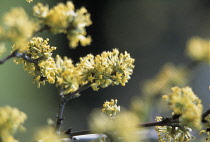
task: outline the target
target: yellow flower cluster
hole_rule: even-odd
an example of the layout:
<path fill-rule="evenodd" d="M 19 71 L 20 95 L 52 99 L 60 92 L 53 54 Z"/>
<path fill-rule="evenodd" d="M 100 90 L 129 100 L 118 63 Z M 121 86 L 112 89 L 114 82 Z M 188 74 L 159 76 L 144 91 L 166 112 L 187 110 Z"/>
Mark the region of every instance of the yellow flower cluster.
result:
<path fill-rule="evenodd" d="M 91 54 L 90 54 L 83 58 L 80 58 L 80 62 L 76 64 L 76 67 L 72 62 L 72 60 L 65 57 L 62 59 L 58 55 L 56 58 L 56 65 L 58 74 L 57 75 L 57 81 L 56 85 L 62 90 L 65 91 L 62 93 L 67 94 L 76 91 L 80 86 L 88 83 L 92 83 L 91 86 L 96 92 L 100 87 L 104 88 L 107 87 L 112 84 L 112 85 L 116 85 L 120 84 L 124 86 L 126 82 L 130 79 L 130 75 L 131 75 L 134 67 L 133 63 L 134 61 L 126 51 L 124 55 L 119 53 L 118 49 L 114 49 L 113 52 L 104 52 L 100 55 L 98 55 L 95 57 Z"/>
<path fill-rule="evenodd" d="M 34 80 L 38 83 L 38 86 L 40 86 L 40 83 L 45 84 L 45 81 L 47 81 L 52 84 L 55 83 L 56 72 L 57 72 L 55 63 L 54 58 L 50 57 L 52 56 L 52 51 L 56 49 L 56 47 L 50 46 L 48 43 L 49 39 L 47 39 L 45 40 L 40 37 L 33 37 L 28 43 L 26 55 L 30 57 L 32 60 L 37 61 L 37 64 L 27 61 L 22 58 L 18 58 L 14 61 L 18 64 L 23 64 L 25 72 L 26 71 L 28 71 L 28 74 L 34 76 Z"/>
<path fill-rule="evenodd" d="M 69 45 L 69 46 L 73 48 L 77 47 L 79 42 L 83 46 L 90 45 L 90 44 L 92 41 L 91 37 L 89 36 L 86 37 L 86 33 L 87 35 L 85 28 L 86 27 L 92 24 L 92 21 L 90 19 L 90 15 L 84 7 L 80 8 L 82 9 L 76 10 L 76 15 L 74 19 L 71 24 L 72 30 L 71 27 L 68 31 L 67 38 L 70 40 Z"/>
<path fill-rule="evenodd" d="M 22 112 L 15 108 L 13 108 L 9 106 L 5 106 L 0 108 L 0 141 L 3 142 L 18 142 L 15 138 L 14 140 L 13 134 L 18 130 L 24 130 L 24 127 L 22 125 L 26 119 L 27 118 L 26 114 Z"/>
<path fill-rule="evenodd" d="M 80 62 L 76 65 L 78 66 L 82 73 L 82 79 L 83 81 L 87 81 L 87 80 L 92 83 L 91 86 L 96 92 L 99 88 L 99 87 L 104 88 L 109 86 L 110 85 L 117 85 L 122 84 L 120 85 L 125 86 L 125 82 L 126 84 L 130 78 L 130 76 L 133 72 L 134 64 L 133 66 L 134 61 L 135 60 L 129 56 L 131 55 L 126 52 L 124 54 L 120 53 L 117 49 L 113 49 L 113 51 L 111 52 L 104 52 L 100 55 L 96 55 L 95 57 L 91 54 L 90 54 L 83 58 L 80 58 Z"/>
<path fill-rule="evenodd" d="M 192 131 L 189 127 L 183 126 L 178 127 L 174 126 L 175 127 L 169 126 L 156 126 L 155 129 L 157 131 L 159 139 L 160 142 L 183 142 L 188 141 L 195 138 L 194 137 L 194 136 L 189 133 Z M 164 119 L 161 117 L 156 117 L 156 121 L 161 121 Z"/>
<path fill-rule="evenodd" d="M 97 130 L 97 134 L 98 133 L 108 134 L 109 137 L 112 137 L 112 140 L 118 142 L 139 142 L 141 141 L 139 137 L 138 130 L 139 130 L 138 125 L 140 122 L 140 121 L 136 115 L 128 111 L 125 111 L 118 114 L 115 119 L 110 119 L 110 117 L 103 113 L 98 111 L 94 112 L 96 113 L 93 113 L 89 122 L 90 127 L 95 130 Z"/>
<path fill-rule="evenodd" d="M 210 40 L 205 39 L 198 37 L 195 37 L 191 38 L 188 42 L 186 52 L 189 57 L 193 60 L 197 61 L 201 61 L 205 62 L 210 63 Z"/>
<path fill-rule="evenodd" d="M 118 103 L 117 99 L 113 100 L 115 99 L 111 99 L 111 101 L 108 101 L 104 102 L 102 111 L 106 114 L 109 115 L 113 120 L 117 114 L 118 113 L 120 112 L 120 106 L 117 106 L 117 101 Z"/>
<path fill-rule="evenodd" d="M 2 32 L 0 32 L 0 37 L 5 40 L 8 40 L 14 44 L 15 44 L 15 50 L 19 50 L 21 52 L 25 51 L 27 46 L 27 40 L 31 38 L 34 32 L 38 30 L 39 29 L 38 24 L 37 24 L 31 20 L 29 20 L 29 18 L 26 12 L 21 8 L 13 8 L 8 13 L 7 12 L 3 18 Z"/>
<path fill-rule="evenodd" d="M 56 57 L 56 65 L 58 73 L 57 76 L 57 80 L 56 85 L 59 89 L 63 90 L 63 94 L 68 94 L 68 93 L 76 91 L 79 87 L 80 83 L 81 85 L 80 79 L 81 73 L 79 69 L 75 67 L 71 59 L 69 59 L 66 57 L 65 56 L 63 60 L 58 54 Z"/>
<path fill-rule="evenodd" d="M 24 54 L 30 59 L 28 60 L 25 58 L 16 58 L 15 61 L 18 64 L 23 64 L 25 71 L 28 71 L 28 74 L 34 76 L 34 81 L 38 83 L 38 87 L 40 87 L 40 83 L 44 85 L 46 81 L 52 84 L 56 83 L 56 86 L 64 93 L 62 94 L 67 94 L 75 91 L 81 86 L 90 83 L 93 90 L 97 90 L 101 87 L 102 88 L 107 87 L 112 84 L 113 85 L 118 85 L 120 84 L 124 86 L 128 81 L 133 71 L 134 65 L 133 66 L 134 61 L 127 52 L 119 54 L 119 50 L 115 49 L 111 52 L 104 52 L 100 55 L 94 56 L 90 54 L 85 57 L 80 59 L 80 62 L 74 65 L 71 59 L 64 57 L 64 59 L 57 55 L 55 60 L 52 56 L 52 52 L 57 48 L 48 44 L 49 39 L 44 40 L 40 37 L 33 37 L 28 43 L 27 50 Z"/>
<path fill-rule="evenodd" d="M 145 83 L 143 86 L 143 93 L 147 96 L 151 96 L 155 95 L 164 94 L 170 91 L 170 88 L 177 85 L 181 85 L 181 86 L 185 85 L 187 81 L 186 78 L 187 73 L 185 69 L 184 68 L 180 66 L 181 67 L 176 67 L 175 65 L 168 63 L 163 66 L 161 70 L 154 78 L 147 81 Z"/>
<path fill-rule="evenodd" d="M 37 3 L 33 8 L 33 15 L 36 17 L 41 18 L 45 18 L 47 15 L 49 11 L 49 9 L 48 5 L 45 6 L 41 3 Z"/>
<path fill-rule="evenodd" d="M 79 42 L 80 42 L 82 46 L 86 46 L 90 44 L 91 42 L 91 37 L 89 36 L 86 37 L 86 31 L 85 27 L 86 27 L 92 24 L 92 22 L 90 19 L 90 15 L 84 7 L 75 11 L 74 4 L 69 1 L 68 0 L 66 4 L 60 3 L 51 9 L 48 8 L 48 6 L 44 6 L 43 4 L 39 3 L 35 6 L 34 6 L 33 10 L 34 16 L 35 16 L 42 19 L 43 24 L 48 26 L 49 27 L 51 32 L 56 34 L 59 33 L 63 33 L 67 34 L 67 38 L 69 39 L 69 43 L 70 47 L 74 48 L 77 47 Z"/>
<path fill-rule="evenodd" d="M 165 100 L 173 111 L 173 115 L 180 115 L 179 120 L 182 125 L 185 125 L 192 128 L 201 128 L 201 124 L 202 110 L 203 107 L 202 106 L 201 101 L 194 93 L 190 87 L 178 88 L 180 87 L 173 87 L 172 89 L 173 93 L 166 95 L 163 96 L 163 100 Z"/>
<path fill-rule="evenodd" d="M 36 141 L 34 142 L 57 142 L 62 141 L 62 140 L 65 136 L 66 135 L 59 134 L 58 135 L 53 127 L 48 127 L 50 126 L 46 127 L 45 127 L 41 129 L 35 134 L 34 138 Z"/>

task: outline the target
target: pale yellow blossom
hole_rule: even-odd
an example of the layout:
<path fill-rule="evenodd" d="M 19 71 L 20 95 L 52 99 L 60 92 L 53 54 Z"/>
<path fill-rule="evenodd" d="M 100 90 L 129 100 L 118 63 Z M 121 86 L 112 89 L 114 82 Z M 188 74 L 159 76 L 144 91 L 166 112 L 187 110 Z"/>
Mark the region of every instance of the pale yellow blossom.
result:
<path fill-rule="evenodd" d="M 62 141 L 62 139 L 66 137 L 66 138 L 68 137 L 63 134 L 57 134 L 55 129 L 53 127 L 47 126 L 49 127 L 44 127 L 38 130 L 35 135 L 34 138 L 36 141 L 37 142 L 57 142 Z"/>
<path fill-rule="evenodd" d="M 6 52 L 6 48 L 4 43 L 0 43 L 0 56 L 4 53 Z"/>
<path fill-rule="evenodd" d="M 93 131 L 99 133 L 108 134 L 109 137 L 112 137 L 112 141 L 113 140 L 117 142 L 139 142 L 141 141 L 138 133 L 137 133 L 139 130 L 138 125 L 140 122 L 140 121 L 136 115 L 131 112 L 127 111 L 120 112 L 116 117 L 115 119 L 110 119 L 110 117 L 103 113 L 98 111 L 92 113 L 91 118 L 89 122 L 91 129 L 98 131 Z"/>
<path fill-rule="evenodd" d="M 187 54 L 192 60 L 205 62 L 210 63 L 210 40 L 198 37 L 193 37 L 188 41 L 186 51 Z"/>
<path fill-rule="evenodd" d="M 63 60 L 58 54 L 56 57 L 56 66 L 58 71 L 57 78 L 56 86 L 60 89 L 63 90 L 63 93 L 66 94 L 76 91 L 79 87 L 81 83 L 80 81 L 81 75 L 81 74 L 80 70 L 76 67 L 74 65 L 72 60 L 66 57 L 65 56 Z"/>
<path fill-rule="evenodd" d="M 80 62 L 76 64 L 78 68 L 79 68 L 82 73 L 82 80 L 92 82 L 91 87 L 96 91 L 100 88 L 104 88 L 109 86 L 110 85 L 117 85 L 121 84 L 123 86 L 127 83 L 130 78 L 130 76 L 133 72 L 134 64 L 133 66 L 134 61 L 135 60 L 129 56 L 131 55 L 126 52 L 124 54 L 119 52 L 117 49 L 113 49 L 113 51 L 111 52 L 104 52 L 103 51 L 101 55 L 96 55 L 95 57 L 91 54 L 87 55 L 86 57 L 80 58 Z"/>
<path fill-rule="evenodd" d="M 166 95 L 163 96 L 163 100 L 164 100 L 168 103 L 169 107 L 173 110 L 173 115 L 180 115 L 179 120 L 182 125 L 185 125 L 189 127 L 194 128 L 200 129 L 201 127 L 202 107 L 201 101 L 194 93 L 190 87 L 178 88 L 180 87 L 173 87 L 172 89 L 173 93 Z"/>
<path fill-rule="evenodd" d="M 37 3 L 33 8 L 33 15 L 39 18 L 44 18 L 48 15 L 49 9 L 48 5 L 45 6 L 41 3 Z"/>
<path fill-rule="evenodd" d="M 16 108 L 13 108 L 9 106 L 3 106 L 5 107 L 0 107 L 0 138 L 1 142 L 19 142 L 15 139 L 14 139 L 13 135 L 16 131 L 20 130 L 24 130 L 24 127 L 22 125 L 26 119 L 27 118 L 26 114 L 20 111 Z"/>
<path fill-rule="evenodd" d="M 113 100 L 115 99 L 111 99 L 111 101 L 108 101 L 104 102 L 102 111 L 106 114 L 109 115 L 113 120 L 117 114 L 118 113 L 120 112 L 120 106 L 117 105 L 117 101 L 118 103 L 117 99 Z"/>
<path fill-rule="evenodd" d="M 37 63 L 30 62 L 25 60 L 22 58 L 16 58 L 15 61 L 18 64 L 23 64 L 24 69 L 26 72 L 27 70 L 29 75 L 33 75 L 34 77 L 34 81 L 37 82 L 38 86 L 39 88 L 41 84 L 45 85 L 45 81 L 50 82 L 48 83 L 53 84 L 55 83 L 56 75 L 57 71 L 56 66 L 54 59 L 53 57 L 52 59 L 52 51 L 56 49 L 56 47 L 52 46 L 51 47 L 48 43 L 49 39 L 44 40 L 43 38 L 39 37 L 34 37 L 28 42 L 27 49 L 28 49 L 26 53 L 31 59 L 37 62 Z"/>
<path fill-rule="evenodd" d="M 12 44 L 15 44 L 15 50 L 19 50 L 19 52 L 23 52 L 26 50 L 27 44 L 28 39 L 30 39 L 34 33 L 36 31 L 39 29 L 38 24 L 29 19 L 29 18 L 26 12 L 21 8 L 14 8 L 4 15 L 3 20 L 3 33 L 2 38 L 6 39 L 12 42 Z"/>
<path fill-rule="evenodd" d="M 195 138 L 190 132 L 192 131 L 192 129 L 186 126 L 179 125 L 181 126 L 177 127 L 179 126 L 156 126 L 155 129 L 157 131 L 159 139 L 160 142 L 183 142 L 188 141 Z M 158 121 L 162 121 L 164 119 L 161 117 L 156 117 L 157 122 Z"/>
<path fill-rule="evenodd" d="M 50 9 L 46 6 L 40 3 L 34 6 L 33 11 L 34 16 L 35 16 L 41 19 L 42 24 L 47 26 L 51 32 L 55 34 L 60 33 L 68 34 L 67 35 L 67 37 L 69 41 L 69 47 L 74 48 L 81 44 L 81 46 L 85 46 L 90 45 L 90 44 L 92 40 L 90 36 L 85 36 L 87 35 L 85 27 L 92 25 L 92 21 L 90 19 L 90 15 L 84 7 L 81 8 L 77 10 L 76 11 L 74 5 L 71 1 L 67 1 L 67 3 L 66 4 L 60 3 L 52 8 Z"/>

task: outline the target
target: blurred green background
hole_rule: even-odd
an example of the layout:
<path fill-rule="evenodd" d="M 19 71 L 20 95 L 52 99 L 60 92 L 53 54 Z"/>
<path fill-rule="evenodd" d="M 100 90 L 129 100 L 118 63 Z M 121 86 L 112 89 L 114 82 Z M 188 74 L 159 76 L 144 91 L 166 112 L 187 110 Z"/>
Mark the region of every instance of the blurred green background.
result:
<path fill-rule="evenodd" d="M 79 57 L 87 55 L 88 53 L 99 54 L 103 51 L 117 48 L 122 52 L 126 51 L 131 54 L 131 57 L 135 58 L 135 68 L 131 79 L 125 87 L 119 86 L 115 86 L 103 89 L 95 92 L 90 89 L 82 92 L 82 96 L 69 102 L 66 107 L 64 114 L 65 119 L 64 124 L 64 130 L 71 128 L 75 130 L 87 129 L 87 118 L 92 109 L 98 107 L 100 108 L 104 101 L 112 99 L 118 99 L 121 107 L 128 107 L 130 103 L 130 99 L 134 96 L 141 95 L 141 85 L 143 81 L 152 77 L 158 72 L 161 66 L 167 62 L 172 62 L 175 64 L 189 64 L 191 61 L 185 56 L 184 52 L 186 45 L 186 41 L 193 36 L 210 37 L 210 0 L 194 0 L 188 1 L 178 0 L 174 1 L 166 0 L 110 0 L 74 0 L 76 8 L 80 8 L 81 6 L 85 6 L 91 14 L 93 25 L 87 28 L 88 34 L 92 36 L 93 41 L 91 46 L 85 47 L 79 47 L 76 49 L 69 49 L 67 40 L 65 35 L 50 35 L 47 31 L 38 35 L 50 38 L 50 44 L 59 48 L 53 55 L 60 54 L 63 56 L 67 56 L 73 59 L 75 63 L 78 61 Z M 9 105 L 16 107 L 28 115 L 28 119 L 24 125 L 28 131 L 24 133 L 18 133 L 17 137 L 22 142 L 27 142 L 31 140 L 33 132 L 38 128 L 46 124 L 46 120 L 49 118 L 55 119 L 58 103 L 58 92 L 53 85 L 47 85 L 43 86 L 39 89 L 32 82 L 32 77 L 27 75 L 27 72 L 24 72 L 21 65 L 15 65 L 11 59 L 0 67 L 0 106 Z M 210 91 L 207 89 L 210 84 L 210 66 L 201 63 L 193 72 L 190 85 L 192 86 L 195 93 L 202 99 L 205 106 L 208 106 Z M 47 3 L 51 7 L 59 2 L 64 2 L 66 1 L 46 0 L 35 0 L 30 4 L 22 0 L 0 0 L 0 17 L 12 7 L 23 7 L 32 16 L 32 6 L 38 2 Z M 10 47 L 8 44 L 8 52 L 1 57 L 3 57 L 10 53 Z M 153 116 L 150 121 L 154 121 Z"/>

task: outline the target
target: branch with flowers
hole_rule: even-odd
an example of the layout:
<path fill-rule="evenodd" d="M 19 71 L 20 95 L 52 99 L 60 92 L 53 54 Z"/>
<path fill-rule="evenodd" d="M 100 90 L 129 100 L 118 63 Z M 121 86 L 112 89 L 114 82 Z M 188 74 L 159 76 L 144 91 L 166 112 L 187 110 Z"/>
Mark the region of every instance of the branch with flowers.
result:
<path fill-rule="evenodd" d="M 3 22 L 0 28 L 0 54 L 3 54 L 5 47 L 5 41 L 9 41 L 12 45 L 11 54 L 0 60 L 1 67 L 9 60 L 13 58 L 16 64 L 22 64 L 24 69 L 31 76 L 33 76 L 33 82 L 36 83 L 38 88 L 47 83 L 52 84 L 58 89 L 59 99 L 58 111 L 54 126 L 48 127 L 38 131 L 35 138 L 37 142 L 72 141 L 75 136 L 98 133 L 106 136 L 98 137 L 98 141 L 103 142 L 111 141 L 112 142 L 136 142 L 144 141 L 146 138 L 138 133 L 142 131 L 147 127 L 151 127 L 155 126 L 159 141 L 174 141 L 179 142 L 191 140 L 195 137 L 189 132 L 193 129 L 200 130 L 200 133 L 205 133 L 209 136 L 205 140 L 209 140 L 210 130 L 210 109 L 203 113 L 203 107 L 199 98 L 194 93 L 190 87 L 186 87 L 190 71 L 196 65 L 202 62 L 210 63 L 210 41 L 196 37 L 189 40 L 186 52 L 188 56 L 192 59 L 193 64 L 187 67 L 179 66 L 178 67 L 170 63 L 166 64 L 158 74 L 152 79 L 146 81 L 142 86 L 142 95 L 140 99 L 136 99 L 132 101 L 130 109 L 122 109 L 117 104 L 117 99 L 104 102 L 102 110 L 97 110 L 92 113 L 89 120 L 90 129 L 81 131 L 74 132 L 70 129 L 65 131 L 60 127 L 63 126 L 65 105 L 71 100 L 79 97 L 81 92 L 90 87 L 94 91 L 114 85 L 125 85 L 131 77 L 134 67 L 134 60 L 128 52 L 120 53 L 117 48 L 110 51 L 105 51 L 100 54 L 95 56 L 91 54 L 80 58 L 79 62 L 75 64 L 69 57 L 60 57 L 60 55 L 53 56 L 53 51 L 58 48 L 49 45 L 49 39 L 44 39 L 35 35 L 46 30 L 53 34 L 63 33 L 67 36 L 70 48 L 75 48 L 79 45 L 84 46 L 90 45 L 92 40 L 90 36 L 87 36 L 86 28 L 92 24 L 89 13 L 85 7 L 75 10 L 74 4 L 69 0 L 65 3 L 60 3 L 51 8 L 41 3 L 37 3 L 33 8 L 33 15 L 36 20 L 29 17 L 23 8 L 12 8 L 3 18 Z M 24 129 L 22 125 L 27 118 L 26 114 L 12 107 L 7 106 L 0 108 L 0 142 L 14 142 L 18 141 L 12 135 L 19 129 Z M 148 119 L 149 113 L 152 109 L 152 105 L 155 105 L 164 100 L 172 111 L 172 117 L 157 117 L 155 122 L 142 123 Z M 162 94 L 162 100 L 159 99 L 154 103 L 155 98 L 160 98 Z M 207 128 L 201 131 L 202 126 Z M 33 0 L 27 0 L 29 3 Z"/>

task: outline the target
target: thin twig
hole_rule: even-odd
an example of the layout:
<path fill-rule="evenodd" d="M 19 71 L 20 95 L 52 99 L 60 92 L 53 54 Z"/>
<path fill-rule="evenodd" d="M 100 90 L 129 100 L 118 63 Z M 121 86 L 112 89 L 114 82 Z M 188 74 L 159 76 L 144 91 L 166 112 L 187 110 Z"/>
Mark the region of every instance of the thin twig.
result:
<path fill-rule="evenodd" d="M 67 102 L 75 97 L 76 94 L 80 92 L 89 88 L 91 83 L 87 83 L 89 84 L 86 84 L 79 88 L 79 89 L 72 93 L 70 93 L 66 95 L 65 96 L 66 102 Z"/>
<path fill-rule="evenodd" d="M 165 118 L 161 121 L 157 122 L 151 122 L 139 124 L 138 127 L 146 127 L 161 126 L 176 126 L 178 127 L 180 122 L 179 121 L 178 119 L 170 118 Z M 64 132 L 69 135 L 70 138 L 74 137 L 72 136 L 82 135 L 91 134 L 91 132 L 97 132 L 97 130 L 84 130 L 80 131 L 73 132 L 69 131 Z M 202 118 L 202 123 L 206 123 L 207 121 L 206 122 L 205 117 L 209 115 L 210 113 L 210 109 L 208 110 L 207 111 L 203 113 Z"/>
<path fill-rule="evenodd" d="M 14 57 L 18 58 L 22 58 L 27 61 L 31 63 L 33 63 L 37 65 L 39 60 L 41 59 L 33 59 L 30 57 L 25 53 L 21 53 L 16 50 L 13 52 L 11 53 L 13 54 L 8 55 L 8 56 L 1 60 L 0 59 L 0 64 L 2 64 L 6 62 L 8 60 Z"/>
<path fill-rule="evenodd" d="M 64 133 L 67 134 L 68 134 L 71 139 L 73 136 L 84 135 L 89 134 L 93 134 L 91 133 L 95 130 L 80 130 L 82 131 L 77 131 L 69 133 Z"/>
<path fill-rule="evenodd" d="M 0 60 L 0 64 L 2 64 L 11 58 L 16 57 L 18 52 L 16 51 L 13 52 L 13 53 L 4 58 L 5 59 Z"/>
<path fill-rule="evenodd" d="M 57 133 L 60 133 L 60 129 L 62 124 L 63 124 L 63 119 L 64 121 L 63 115 L 66 103 L 70 100 L 76 97 L 74 96 L 78 93 L 79 93 L 84 90 L 90 87 L 90 83 L 89 83 L 85 85 L 79 88 L 79 89 L 72 93 L 65 95 L 62 94 L 62 90 L 60 93 L 61 93 L 60 96 L 59 108 L 58 113 L 56 124 L 56 127 Z"/>
<path fill-rule="evenodd" d="M 202 122 L 205 123 L 209 121 L 205 120 L 205 116 L 206 118 L 210 113 L 210 109 L 207 110 L 207 111 L 203 113 L 202 118 Z"/>
<path fill-rule="evenodd" d="M 179 122 L 179 120 L 175 120 L 171 118 L 165 118 L 161 121 L 157 122 L 151 122 L 139 124 L 138 127 L 146 127 L 161 126 L 167 126 L 165 125 L 170 126 L 178 126 Z M 93 134 L 93 132 L 99 132 L 99 130 L 93 129 L 91 130 L 92 129 L 86 130 L 72 132 L 68 130 L 64 133 L 67 134 L 71 139 L 73 136 L 84 135 L 89 134 Z"/>
<path fill-rule="evenodd" d="M 60 129 L 63 122 L 63 114 L 65 107 L 66 102 L 63 100 L 62 96 L 61 96 L 59 104 L 58 114 L 56 123 L 56 127 L 57 133 L 61 134 L 60 133 Z"/>

